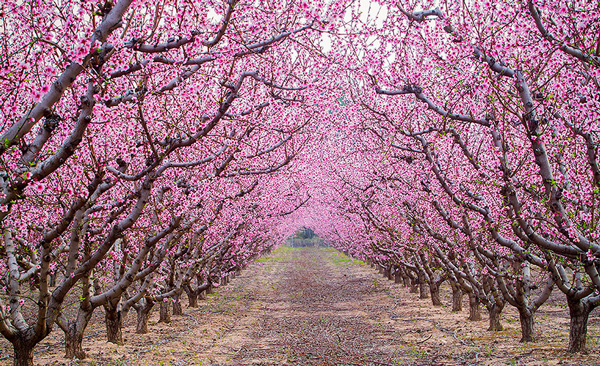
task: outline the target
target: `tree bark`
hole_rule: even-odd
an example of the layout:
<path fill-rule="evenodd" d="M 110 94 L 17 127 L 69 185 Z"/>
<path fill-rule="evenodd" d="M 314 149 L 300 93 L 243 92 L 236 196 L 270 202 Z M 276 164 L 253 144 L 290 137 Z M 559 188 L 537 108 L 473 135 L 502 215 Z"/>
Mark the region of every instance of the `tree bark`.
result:
<path fill-rule="evenodd" d="M 392 280 L 393 279 L 392 270 L 392 266 L 386 266 L 384 270 L 384 275 L 388 280 Z"/>
<path fill-rule="evenodd" d="M 149 316 L 152 309 L 154 305 L 154 301 L 150 299 L 146 299 L 144 304 L 140 304 L 140 306 L 136 307 L 137 317 L 136 334 L 144 334 L 148 333 L 148 326 Z"/>
<path fill-rule="evenodd" d="M 534 317 L 532 312 L 526 309 L 519 309 L 519 315 L 522 333 L 522 336 L 520 342 L 531 342 L 535 341 L 536 335 L 534 323 Z"/>
<path fill-rule="evenodd" d="M 420 299 L 425 299 L 429 298 L 429 294 L 427 281 L 425 281 L 425 277 L 421 274 L 419 272 L 418 279 L 418 280 Z"/>
<path fill-rule="evenodd" d="M 440 289 L 439 284 L 438 284 L 434 282 L 429 285 L 429 289 L 433 306 L 442 306 L 442 304 L 440 296 Z"/>
<path fill-rule="evenodd" d="M 114 344 L 121 345 L 123 344 L 122 329 L 122 316 L 121 312 L 116 309 L 112 310 L 105 309 L 105 319 L 107 335 L 107 341 Z"/>
<path fill-rule="evenodd" d="M 65 358 L 70 359 L 85 359 L 86 355 L 82 347 L 83 335 L 83 331 L 77 328 L 76 324 L 69 325 L 69 330 L 65 334 L 65 348 L 66 352 L 65 354 Z"/>
<path fill-rule="evenodd" d="M 412 293 L 418 293 L 419 291 L 419 283 L 416 277 L 415 278 L 411 278 L 410 283 L 410 288 L 409 292 Z"/>
<path fill-rule="evenodd" d="M 394 283 L 402 283 L 402 275 L 400 275 L 400 272 L 396 271 L 396 273 L 394 273 Z"/>
<path fill-rule="evenodd" d="M 581 300 L 571 300 L 567 299 L 570 315 L 569 343 L 568 352 L 573 353 L 581 352 L 585 350 L 587 331 L 588 318 L 590 313 L 593 308 Z"/>
<path fill-rule="evenodd" d="M 411 286 L 411 281 L 410 277 L 405 274 L 402 275 L 403 283 L 403 287 L 407 288 Z"/>
<path fill-rule="evenodd" d="M 176 293 L 174 296 L 173 307 L 173 314 L 174 316 L 178 316 L 183 315 L 183 312 L 180 300 L 180 293 Z"/>
<path fill-rule="evenodd" d="M 68 359 L 85 359 L 86 355 L 82 348 L 83 334 L 92 316 L 94 308 L 90 308 L 84 309 L 80 309 L 74 322 L 70 323 L 68 326 L 68 330 L 65 334 L 65 357 Z"/>
<path fill-rule="evenodd" d="M 161 301 L 159 307 L 159 323 L 162 322 L 167 323 L 167 324 L 171 322 L 171 318 L 169 309 L 169 305 L 170 301 L 168 300 L 166 301 Z"/>
<path fill-rule="evenodd" d="M 469 294 L 469 315 L 468 320 L 473 321 L 478 321 L 482 320 L 481 312 L 480 307 L 480 302 L 478 298 L 474 295 L 473 294 Z"/>
<path fill-rule="evenodd" d="M 501 320 L 501 315 L 503 308 L 503 306 L 499 306 L 498 304 L 494 303 L 488 306 L 489 314 L 489 326 L 488 331 L 502 331 L 503 327 L 500 320 Z"/>
<path fill-rule="evenodd" d="M 451 282 L 452 294 L 452 312 L 458 312 L 462 311 L 462 307 L 463 297 L 464 294 L 461 288 L 457 285 Z"/>
<path fill-rule="evenodd" d="M 198 293 L 190 288 L 191 287 L 187 286 L 184 288 L 188 298 L 188 306 L 191 308 L 197 308 L 198 306 Z"/>
<path fill-rule="evenodd" d="M 13 343 L 13 347 L 14 357 L 13 366 L 34 366 L 33 359 L 33 352 L 35 345 L 28 342 L 21 342 L 17 341 Z"/>

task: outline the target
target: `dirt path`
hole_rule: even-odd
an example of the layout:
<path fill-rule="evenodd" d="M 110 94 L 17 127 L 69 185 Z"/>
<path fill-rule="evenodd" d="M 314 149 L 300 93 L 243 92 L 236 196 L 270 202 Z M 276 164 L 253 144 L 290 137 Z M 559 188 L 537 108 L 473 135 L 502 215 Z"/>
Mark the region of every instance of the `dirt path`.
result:
<path fill-rule="evenodd" d="M 240 348 L 232 358 L 234 365 L 308 365 L 367 365 L 390 364 L 398 356 L 393 345 L 401 342 L 401 336 L 385 326 L 382 314 L 390 308 L 381 303 L 388 297 L 377 284 L 370 271 L 356 272 L 359 268 L 353 265 L 355 271 L 349 271 L 347 258 L 334 252 L 310 249 L 295 249 L 283 256 L 272 257 L 272 262 L 266 261 L 264 270 L 273 270 L 267 291 L 257 291 L 256 303 L 251 312 L 256 314 L 256 327 L 242 340 Z"/>
<path fill-rule="evenodd" d="M 134 335 L 133 313 L 129 317 L 124 332 L 126 345 L 116 346 L 105 341 L 103 326 L 99 320 L 90 325 L 84 345 L 89 357 L 83 361 L 69 361 L 62 358 L 61 333 L 56 331 L 40 346 L 36 356 L 36 364 L 68 365 L 75 364 L 100 365 L 416 365 L 600 365 L 598 315 L 591 316 L 588 342 L 589 354 L 572 356 L 565 352 L 568 335 L 568 314 L 564 307 L 544 305 L 538 317 L 538 327 L 543 333 L 541 340 L 533 344 L 518 344 L 520 330 L 516 313 L 510 309 L 505 310 L 503 323 L 506 330 L 494 333 L 487 331 L 487 321 L 466 322 L 468 309 L 456 314 L 451 313 L 448 307 L 433 307 L 429 300 L 421 300 L 407 289 L 381 278 L 375 270 L 361 262 L 353 260 L 331 249 L 293 249 L 284 247 L 254 263 L 229 285 L 208 296 L 198 309 L 184 308 L 184 317 L 174 317 L 172 324 L 156 324 L 158 314 L 154 313 L 149 335 Z M 443 293 L 446 303 L 451 299 L 446 288 Z"/>

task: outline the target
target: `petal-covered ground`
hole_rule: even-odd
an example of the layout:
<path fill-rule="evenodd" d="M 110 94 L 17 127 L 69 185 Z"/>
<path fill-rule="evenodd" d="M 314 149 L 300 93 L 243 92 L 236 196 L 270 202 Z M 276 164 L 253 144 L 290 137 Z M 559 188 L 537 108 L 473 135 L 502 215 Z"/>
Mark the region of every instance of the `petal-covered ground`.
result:
<path fill-rule="evenodd" d="M 174 317 L 170 324 L 156 324 L 158 311 L 153 315 L 149 335 L 134 335 L 134 313 L 129 315 L 125 333 L 126 345 L 118 346 L 105 342 L 104 330 L 99 317 L 90 326 L 83 344 L 90 358 L 83 361 L 68 361 L 62 357 L 61 332 L 55 330 L 36 352 L 36 364 L 143 365 L 496 365 L 548 365 L 559 364 L 600 365 L 598 313 L 594 312 L 590 319 L 587 355 L 571 355 L 565 352 L 568 339 L 568 313 L 564 307 L 545 305 L 540 309 L 537 326 L 542 333 L 539 341 L 529 344 L 519 344 L 520 331 L 518 319 L 513 309 L 506 309 L 503 318 L 504 332 L 489 332 L 486 317 L 480 322 L 467 322 L 468 306 L 465 301 L 463 313 L 450 313 L 450 294 L 446 288 L 443 293 L 445 306 L 434 308 L 428 299 L 421 300 L 405 288 L 383 278 L 371 267 L 329 248 L 293 248 L 283 247 L 268 256 L 262 257 L 228 285 L 208 296 L 198 309 L 184 308 L 184 316 Z M 3 352 L 9 352 L 3 340 Z M 5 356 L 3 363 L 10 363 Z"/>

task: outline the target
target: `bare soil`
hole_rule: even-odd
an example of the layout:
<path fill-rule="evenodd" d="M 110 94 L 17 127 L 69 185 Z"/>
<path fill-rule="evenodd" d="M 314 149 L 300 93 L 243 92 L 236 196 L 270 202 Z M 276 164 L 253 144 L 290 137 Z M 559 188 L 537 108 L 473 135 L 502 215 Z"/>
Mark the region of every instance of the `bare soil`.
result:
<path fill-rule="evenodd" d="M 104 326 L 100 311 L 90 325 L 83 345 L 89 358 L 80 362 L 63 358 L 62 332 L 56 329 L 37 349 L 35 363 L 46 365 L 324 365 L 600 365 L 600 329 L 598 313 L 594 312 L 590 318 L 587 354 L 570 355 L 565 351 L 568 343 L 568 310 L 561 305 L 560 296 L 540 309 L 536 324 L 541 335 L 537 342 L 526 344 L 519 343 L 520 331 L 517 313 L 508 307 L 503 314 L 504 332 L 487 332 L 487 317 L 477 322 L 467 322 L 468 306 L 466 300 L 461 313 L 450 313 L 450 291 L 443 288 L 444 307 L 433 307 L 429 299 L 420 299 L 405 288 L 383 278 L 371 267 L 328 248 L 293 248 L 282 247 L 271 255 L 261 258 L 230 283 L 209 296 L 197 309 L 184 307 L 184 315 L 177 317 L 169 324 L 158 323 L 158 308 L 154 312 L 150 325 L 150 334 L 135 335 L 135 314 L 129 314 L 124 331 L 125 345 L 117 346 L 106 342 Z M 4 339 L 0 343 L 0 364 L 12 364 L 10 345 Z"/>

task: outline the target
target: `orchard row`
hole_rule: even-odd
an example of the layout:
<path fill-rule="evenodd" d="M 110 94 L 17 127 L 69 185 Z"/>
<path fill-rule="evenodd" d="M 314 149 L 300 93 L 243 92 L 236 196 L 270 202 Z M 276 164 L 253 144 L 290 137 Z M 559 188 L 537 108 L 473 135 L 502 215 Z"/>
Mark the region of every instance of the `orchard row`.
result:
<path fill-rule="evenodd" d="M 487 0 L 438 4 L 428 1 L 354 1 L 294 0 L 285 2 L 225 0 L 144 2 L 130 1 L 43 1 L 33 2 L 7 1 L 1 5 L 0 109 L 3 119 L 0 149 L 0 220 L 3 226 L 0 253 L 0 333 L 14 345 L 14 365 L 31 365 L 35 346 L 56 327 L 64 331 L 67 357 L 83 357 L 82 336 L 94 312 L 104 311 L 110 341 L 120 343 L 123 318 L 132 308 L 139 312 L 141 332 L 148 309 L 168 298 L 177 304 L 185 292 L 191 301 L 303 226 L 310 227 L 336 247 L 372 261 L 397 274 L 429 286 L 433 299 L 441 281 L 449 281 L 458 296 L 467 293 L 474 318 L 481 304 L 490 311 L 491 329 L 499 329 L 502 310 L 507 304 L 519 310 L 524 341 L 535 339 L 534 314 L 553 291 L 563 291 L 571 316 L 570 352 L 584 350 L 588 315 L 600 302 L 600 250 L 597 226 L 600 189 L 600 169 L 598 165 L 600 37 L 600 5 L 583 1 Z"/>

